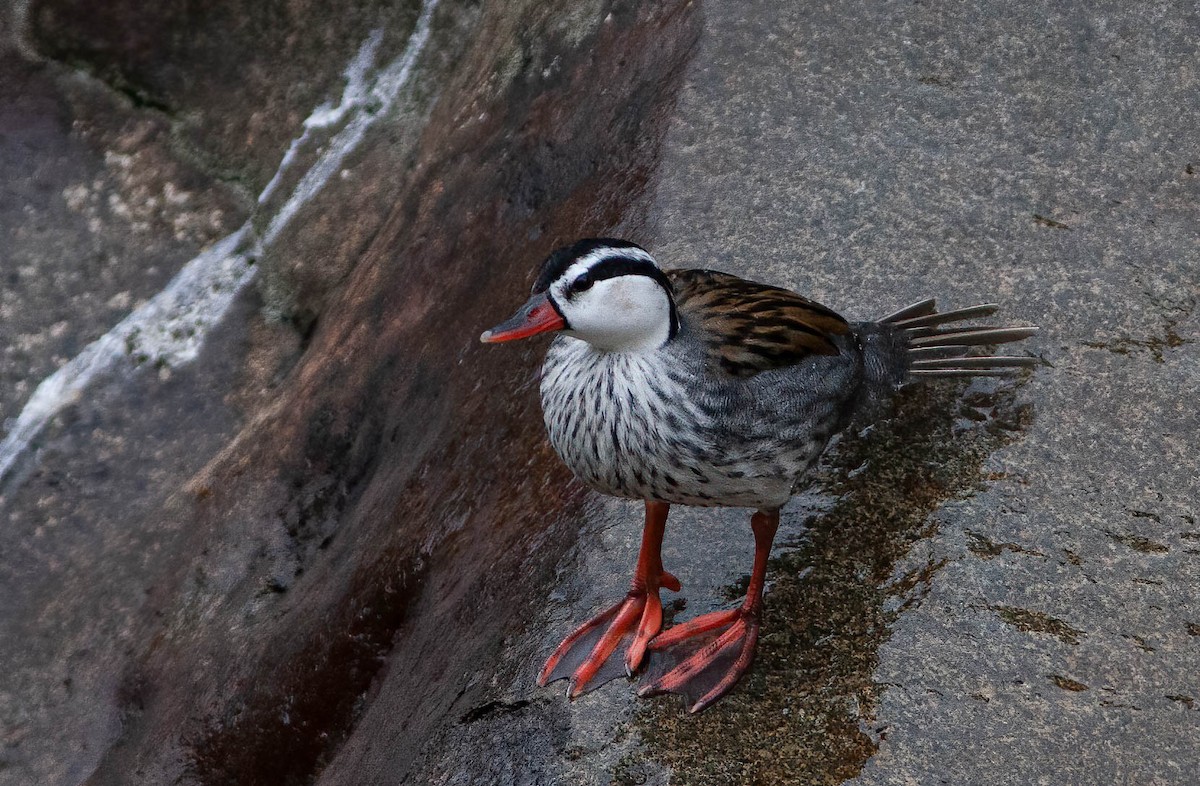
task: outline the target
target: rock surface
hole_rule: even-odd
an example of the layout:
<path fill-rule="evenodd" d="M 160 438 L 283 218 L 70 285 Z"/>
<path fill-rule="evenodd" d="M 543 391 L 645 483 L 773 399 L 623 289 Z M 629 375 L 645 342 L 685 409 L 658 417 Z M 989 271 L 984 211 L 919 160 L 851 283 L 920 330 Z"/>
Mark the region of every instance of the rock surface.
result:
<path fill-rule="evenodd" d="M 132 369 L 63 410 L 0 498 L 7 547 L 0 556 L 0 784 L 296 784 L 1191 783 L 1200 767 L 1200 492 L 1199 419 L 1200 123 L 1194 50 L 1200 16 L 1176 4 L 952 4 L 709 2 L 474 3 L 440 0 L 410 87 L 257 261 L 261 272 L 190 365 Z M 570 627 L 625 592 L 640 533 L 640 506 L 596 498 L 568 478 L 542 437 L 534 382 L 541 346 L 481 347 L 475 337 L 519 302 L 540 256 L 562 240 L 607 232 L 647 243 L 665 264 L 709 266 L 796 289 L 858 319 L 934 294 L 949 306 L 997 299 L 1010 320 L 1043 327 L 1030 346 L 1046 363 L 1020 382 L 925 386 L 901 396 L 893 418 L 840 441 L 805 494 L 784 512 L 758 662 L 733 695 L 697 718 L 669 698 L 639 702 L 621 681 L 572 702 L 531 682 L 539 662 Z M 14 417 L 38 381 L 248 215 L 261 237 L 281 200 L 255 201 L 313 108 L 338 96 L 347 62 L 376 28 L 380 63 L 406 52 L 425 5 L 361 1 L 334 20 L 318 3 L 190 5 L 38 1 L 6 7 L 0 70 L 0 163 L 5 171 L 0 412 Z M 752 545 L 745 511 L 673 511 L 663 558 L 685 587 L 667 600 L 676 621 L 737 601 Z"/>

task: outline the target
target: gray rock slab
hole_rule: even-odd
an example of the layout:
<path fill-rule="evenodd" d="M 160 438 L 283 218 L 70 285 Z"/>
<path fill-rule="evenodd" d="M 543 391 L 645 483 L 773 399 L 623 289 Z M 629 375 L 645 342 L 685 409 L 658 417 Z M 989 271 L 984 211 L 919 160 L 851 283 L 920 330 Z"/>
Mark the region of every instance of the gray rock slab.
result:
<path fill-rule="evenodd" d="M 899 612 L 873 675 L 882 696 L 859 713 L 877 748 L 856 783 L 1193 783 L 1200 768 L 1198 683 L 1197 506 L 1200 502 L 1200 454 L 1196 453 L 1200 271 L 1199 103 L 1191 52 L 1200 23 L 1195 10 L 1169 3 L 1150 6 L 1037 4 L 1019 10 L 993 3 L 794 5 L 709 2 L 704 35 L 668 138 L 656 188 L 657 251 L 670 264 L 709 265 L 798 290 L 855 317 L 868 317 L 933 294 L 947 306 L 997 300 L 1008 319 L 1042 326 L 1030 347 L 1048 362 L 1019 391 L 1035 415 L 1023 436 L 986 459 L 987 488 L 942 507 L 931 517 L 937 531 L 896 568 L 897 575 L 928 558 L 941 563 L 923 600 Z M 676 773 L 675 783 L 710 783 L 694 767 Z"/>

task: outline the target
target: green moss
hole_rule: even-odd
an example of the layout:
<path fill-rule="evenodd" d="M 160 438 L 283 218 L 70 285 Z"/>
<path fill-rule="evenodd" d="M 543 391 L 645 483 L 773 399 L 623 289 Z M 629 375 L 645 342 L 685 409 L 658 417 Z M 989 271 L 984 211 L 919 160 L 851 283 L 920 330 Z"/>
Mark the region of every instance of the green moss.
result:
<path fill-rule="evenodd" d="M 1040 552 L 1024 547 L 1019 544 L 1008 542 L 995 542 L 978 533 L 968 530 L 967 534 L 969 542 L 968 549 L 973 553 L 983 559 L 988 560 L 1000 556 L 1006 551 L 1033 556 L 1045 556 Z"/>
<path fill-rule="evenodd" d="M 1082 692 L 1090 689 L 1087 685 L 1075 680 L 1059 675 L 1052 674 L 1047 676 L 1056 686 L 1064 690 L 1075 692 Z"/>
<path fill-rule="evenodd" d="M 1021 608 L 1005 606 L 993 606 L 992 608 L 1003 621 L 1023 632 L 1043 633 L 1055 636 L 1064 642 L 1073 645 L 1078 643 L 1085 636 L 1083 632 L 1074 628 L 1062 620 L 1045 613 Z"/>
<path fill-rule="evenodd" d="M 1126 534 L 1105 530 L 1105 533 L 1114 540 L 1123 544 L 1132 549 L 1142 553 L 1153 554 L 1169 553 L 1169 548 L 1165 545 L 1141 536 L 1130 534 Z"/>
<path fill-rule="evenodd" d="M 640 786 L 647 783 L 649 779 L 644 758 L 634 753 L 626 753 L 618 762 L 613 770 L 610 786 Z"/>
<path fill-rule="evenodd" d="M 1179 322 L 1191 315 L 1195 307 L 1195 302 L 1189 302 L 1185 307 L 1174 309 L 1178 316 L 1164 316 L 1161 335 L 1152 335 L 1143 339 L 1125 337 L 1104 341 L 1085 341 L 1082 345 L 1090 348 L 1106 350 L 1115 354 L 1127 356 L 1143 350 L 1148 351 L 1157 363 L 1165 363 L 1167 351 L 1191 344 L 1193 340 L 1184 338 L 1178 331 Z"/>
<path fill-rule="evenodd" d="M 808 538 L 799 548 L 772 561 L 773 588 L 768 596 L 755 666 L 732 693 L 700 716 L 687 715 L 676 696 L 649 701 L 639 713 L 638 726 L 647 744 L 646 753 L 672 768 L 675 786 L 713 786 L 786 783 L 835 784 L 854 776 L 877 748 L 873 739 L 865 730 L 883 687 L 873 680 L 877 654 L 898 611 L 886 603 L 891 595 L 908 597 L 928 583 L 942 562 L 931 562 L 892 582 L 895 563 L 916 541 L 934 532 L 928 516 L 945 500 L 971 493 L 985 482 L 980 467 L 989 454 L 1012 439 L 1028 420 L 1028 409 L 1017 405 L 1011 388 L 962 400 L 957 387 L 933 384 L 901 395 L 893 417 L 862 435 L 847 436 L 828 460 L 831 478 L 827 489 L 840 500 L 812 523 Z"/>

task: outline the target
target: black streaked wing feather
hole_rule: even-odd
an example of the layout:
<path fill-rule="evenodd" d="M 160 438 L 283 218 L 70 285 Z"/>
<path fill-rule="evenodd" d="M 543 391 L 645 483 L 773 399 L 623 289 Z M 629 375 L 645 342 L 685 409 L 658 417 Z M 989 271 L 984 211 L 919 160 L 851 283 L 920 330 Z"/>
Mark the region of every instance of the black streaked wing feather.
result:
<path fill-rule="evenodd" d="M 705 335 L 713 361 L 726 372 L 736 376 L 750 376 L 765 370 L 793 365 L 814 354 L 835 355 L 838 351 L 831 338 L 849 333 L 849 326 L 841 316 L 829 309 L 790 291 L 745 280 L 729 274 L 707 270 L 686 269 L 665 271 L 674 288 L 677 307 L 681 315 L 697 325 Z"/>

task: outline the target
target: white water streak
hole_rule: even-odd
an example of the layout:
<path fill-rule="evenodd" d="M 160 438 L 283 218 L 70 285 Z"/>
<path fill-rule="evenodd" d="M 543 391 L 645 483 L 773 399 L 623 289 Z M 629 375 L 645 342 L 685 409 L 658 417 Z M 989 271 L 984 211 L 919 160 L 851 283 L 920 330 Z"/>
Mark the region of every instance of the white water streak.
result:
<path fill-rule="evenodd" d="M 329 141 L 321 155 L 300 178 L 289 199 L 280 207 L 250 251 L 245 241 L 254 236 L 250 221 L 188 262 L 160 292 L 40 383 L 14 421 L 0 448 L 0 482 L 55 415 L 107 373 L 130 373 L 142 364 L 178 366 L 195 358 L 209 329 L 219 323 L 236 296 L 254 277 L 253 258 L 269 248 L 297 213 L 320 191 L 364 137 L 368 129 L 392 109 L 430 35 L 430 21 L 439 0 L 427 0 L 403 54 L 372 75 L 371 68 L 383 36 L 382 31 L 372 32 L 343 74 L 347 82 L 338 105 L 320 104 L 304 122 L 302 134 L 292 141 L 276 172 L 258 199 L 258 206 L 266 205 L 316 131 L 346 123 Z"/>
<path fill-rule="evenodd" d="M 325 129 L 340 123 L 351 109 L 362 105 L 367 88 L 366 83 L 369 68 L 373 64 L 378 47 L 382 40 L 382 30 L 376 30 L 370 35 L 344 73 L 347 83 L 340 103 L 335 108 L 326 103 L 320 104 L 303 123 L 303 133 L 292 141 L 277 170 L 258 198 L 258 204 L 263 205 L 271 198 L 301 149 L 308 141 L 314 129 Z"/>

